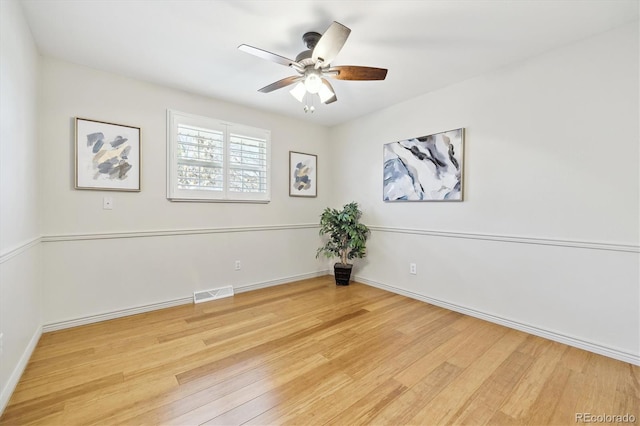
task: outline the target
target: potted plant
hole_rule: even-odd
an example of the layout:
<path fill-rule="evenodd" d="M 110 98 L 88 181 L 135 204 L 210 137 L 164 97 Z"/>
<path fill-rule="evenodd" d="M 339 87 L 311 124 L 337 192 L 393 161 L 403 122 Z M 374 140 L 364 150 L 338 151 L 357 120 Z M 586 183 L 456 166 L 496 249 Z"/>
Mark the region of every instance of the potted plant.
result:
<path fill-rule="evenodd" d="M 350 277 L 353 265 L 348 263 L 348 259 L 363 258 L 366 254 L 365 246 L 369 231 L 367 226 L 359 222 L 362 213 L 359 208 L 357 202 L 353 202 L 344 205 L 342 210 L 326 208 L 321 215 L 320 226 L 320 235 L 324 235 L 327 239 L 324 245 L 317 250 L 316 258 L 323 254 L 328 258 L 338 257 L 340 261 L 334 264 L 335 281 L 337 285 L 349 285 Z"/>

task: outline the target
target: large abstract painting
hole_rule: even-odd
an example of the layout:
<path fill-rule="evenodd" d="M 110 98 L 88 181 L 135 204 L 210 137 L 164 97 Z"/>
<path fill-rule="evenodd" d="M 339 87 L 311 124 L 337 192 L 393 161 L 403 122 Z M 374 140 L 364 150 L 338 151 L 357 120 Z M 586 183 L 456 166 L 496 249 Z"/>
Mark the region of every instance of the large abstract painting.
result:
<path fill-rule="evenodd" d="M 463 189 L 463 170 L 464 128 L 439 133 L 385 144 L 383 150 L 384 172 L 383 201 L 462 201 Z"/>
<path fill-rule="evenodd" d="M 76 118 L 76 138 L 75 142 L 76 160 L 76 170 L 75 189 L 115 190 L 120 191 L 140 191 L 140 128 L 92 120 Z"/>

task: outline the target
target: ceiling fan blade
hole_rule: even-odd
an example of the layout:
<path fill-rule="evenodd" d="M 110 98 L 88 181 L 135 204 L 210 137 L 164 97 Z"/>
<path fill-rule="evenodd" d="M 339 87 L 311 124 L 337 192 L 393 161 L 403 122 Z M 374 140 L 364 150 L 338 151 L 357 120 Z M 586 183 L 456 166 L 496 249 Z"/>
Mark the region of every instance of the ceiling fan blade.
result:
<path fill-rule="evenodd" d="M 244 44 L 242 44 L 237 48 L 240 50 L 266 60 L 280 64 L 298 69 L 303 68 L 300 64 L 295 61 L 281 56 L 258 48 Z"/>
<path fill-rule="evenodd" d="M 385 80 L 388 69 L 358 66 L 334 66 L 322 71 L 329 77 L 341 80 L 359 80 L 363 81 L 370 80 Z"/>
<path fill-rule="evenodd" d="M 351 31 L 349 28 L 339 23 L 334 21 L 325 32 L 318 41 L 312 53 L 312 58 L 316 63 L 319 59 L 324 64 L 330 64 L 343 47 Z"/>
<path fill-rule="evenodd" d="M 273 91 L 290 85 L 302 80 L 302 76 L 290 76 L 275 82 L 260 89 L 259 88 L 259 92 L 268 93 Z"/>

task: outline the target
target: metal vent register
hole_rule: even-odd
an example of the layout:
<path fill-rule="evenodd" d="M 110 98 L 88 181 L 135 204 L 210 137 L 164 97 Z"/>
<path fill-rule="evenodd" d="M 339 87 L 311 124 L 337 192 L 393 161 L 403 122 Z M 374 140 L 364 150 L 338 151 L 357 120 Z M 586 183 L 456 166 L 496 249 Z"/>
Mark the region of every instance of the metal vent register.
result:
<path fill-rule="evenodd" d="M 234 295 L 234 288 L 231 285 L 214 289 L 213 289 L 194 292 L 194 302 L 195 304 L 209 301 L 232 296 Z"/>

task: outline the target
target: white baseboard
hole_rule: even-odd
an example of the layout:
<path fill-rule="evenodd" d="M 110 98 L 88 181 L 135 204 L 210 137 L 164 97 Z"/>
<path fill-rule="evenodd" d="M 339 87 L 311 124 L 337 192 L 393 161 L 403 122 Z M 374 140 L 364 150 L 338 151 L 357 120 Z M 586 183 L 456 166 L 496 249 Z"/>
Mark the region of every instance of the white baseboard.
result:
<path fill-rule="evenodd" d="M 268 287 L 279 285 L 302 280 L 314 278 L 330 274 L 328 269 L 315 272 L 286 277 L 284 278 L 273 280 L 252 284 L 234 287 L 234 292 L 239 293 L 246 292 Z"/>
<path fill-rule="evenodd" d="M 48 332 L 85 325 L 98 322 L 119 318 L 166 308 L 172 307 L 193 302 L 193 296 L 161 302 L 145 305 L 92 315 L 43 325 L 43 332 Z"/>
<path fill-rule="evenodd" d="M 18 363 L 11 374 L 7 382 L 2 389 L 0 393 L 0 416 L 3 413 L 17 385 L 40 338 L 43 331 L 41 327 L 38 327 L 21 356 Z"/>
<path fill-rule="evenodd" d="M 359 276 L 354 276 L 353 280 L 375 287 L 441 307 L 514 329 L 561 343 L 632 364 L 640 366 L 640 355 L 627 352 L 614 348 L 609 347 L 552 331 L 547 330 L 534 326 L 483 312 L 409 291 L 385 284 Z"/>
<path fill-rule="evenodd" d="M 193 303 L 193 296 L 191 296 L 167 301 L 107 312 L 89 316 L 47 324 L 43 326 L 42 332 L 49 332 L 79 326 L 123 317 L 186 304 Z M 328 274 L 327 270 L 320 271 L 292 276 L 258 283 L 234 287 L 235 293 L 240 293 L 306 279 L 322 276 Z"/>

